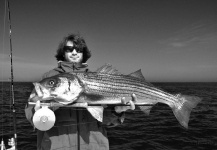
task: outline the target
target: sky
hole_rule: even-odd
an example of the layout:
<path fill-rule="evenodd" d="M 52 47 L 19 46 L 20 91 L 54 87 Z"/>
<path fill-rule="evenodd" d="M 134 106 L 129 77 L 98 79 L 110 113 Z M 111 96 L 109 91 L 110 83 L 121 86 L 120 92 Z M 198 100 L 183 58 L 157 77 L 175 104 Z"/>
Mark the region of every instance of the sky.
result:
<path fill-rule="evenodd" d="M 81 0 L 77 1 L 69 0 L 10 0 L 10 5 L 12 32 L 13 65 L 14 81 L 23 81 L 32 82 L 39 81 L 44 73 L 56 67 L 57 63 L 55 58 L 56 50 L 61 40 L 70 33 L 79 33 L 85 40 L 92 53 L 92 57 L 87 62 L 91 71 L 93 71 L 106 63 L 109 63 L 120 72 L 124 74 L 128 74 L 141 69 L 146 80 L 150 82 L 217 82 L 217 1 L 215 0 L 90 0 Z M 0 76 L 2 81 L 9 81 L 10 75 L 10 66 L 9 29 L 9 24 L 7 19 L 8 11 L 5 12 L 5 0 L 0 0 Z"/>

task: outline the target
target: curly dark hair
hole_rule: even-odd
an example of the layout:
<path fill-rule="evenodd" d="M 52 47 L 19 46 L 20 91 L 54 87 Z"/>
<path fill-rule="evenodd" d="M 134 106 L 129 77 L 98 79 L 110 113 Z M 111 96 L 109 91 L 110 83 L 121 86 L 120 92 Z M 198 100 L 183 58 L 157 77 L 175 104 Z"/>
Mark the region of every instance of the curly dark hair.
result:
<path fill-rule="evenodd" d="M 68 41 L 72 41 L 74 46 L 81 48 L 83 51 L 83 58 L 82 63 L 85 63 L 91 56 L 91 52 L 88 48 L 85 42 L 84 38 L 77 34 L 69 34 L 68 36 L 64 37 L 62 41 L 60 43 L 58 47 L 57 52 L 55 56 L 58 62 L 59 61 L 63 61 L 65 60 L 64 56 L 65 52 L 63 48 L 64 48 L 64 47 Z"/>

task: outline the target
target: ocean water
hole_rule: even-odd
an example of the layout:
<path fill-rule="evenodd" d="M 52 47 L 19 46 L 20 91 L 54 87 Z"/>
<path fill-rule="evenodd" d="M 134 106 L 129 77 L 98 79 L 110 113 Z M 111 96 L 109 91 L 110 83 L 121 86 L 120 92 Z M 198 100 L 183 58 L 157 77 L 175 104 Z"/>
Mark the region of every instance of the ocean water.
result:
<path fill-rule="evenodd" d="M 110 143 L 110 150 L 217 150 L 217 83 L 152 83 L 156 86 L 172 94 L 176 94 L 181 93 L 187 95 L 195 95 L 203 99 L 191 113 L 188 129 L 183 128 L 176 119 L 168 105 L 162 104 L 157 104 L 152 109 L 149 116 L 144 115 L 141 111 L 134 111 L 126 112 L 126 117 L 124 123 L 117 127 L 107 129 Z M 18 143 L 18 150 L 32 150 L 36 149 L 36 133 L 25 117 L 24 108 L 33 86 L 31 83 L 24 83 L 16 82 L 14 85 L 16 116 Z M 0 100 L 0 141 L 3 137 L 7 148 L 8 147 L 6 139 L 10 138 L 13 131 L 13 122 L 11 110 L 12 109 L 10 99 L 10 83 L 1 82 Z"/>

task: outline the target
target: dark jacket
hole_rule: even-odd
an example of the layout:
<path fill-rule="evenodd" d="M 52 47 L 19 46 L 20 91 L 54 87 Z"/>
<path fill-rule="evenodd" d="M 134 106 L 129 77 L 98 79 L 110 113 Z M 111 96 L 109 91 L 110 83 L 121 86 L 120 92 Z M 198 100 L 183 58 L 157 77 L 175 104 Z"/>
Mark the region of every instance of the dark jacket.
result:
<path fill-rule="evenodd" d="M 103 115 L 103 123 L 99 122 L 94 118 L 92 116 L 85 108 L 59 108 L 54 111 L 56 117 L 56 121 L 54 125 L 50 130 L 46 131 L 41 131 L 37 130 L 37 150 L 79 150 L 77 149 L 84 150 L 109 150 L 109 144 L 105 127 L 115 126 L 121 123 L 120 118 L 113 113 L 113 108 L 105 108 Z M 42 78 L 50 77 L 65 72 L 88 71 L 87 67 L 88 66 L 84 64 L 79 66 L 71 63 L 65 62 L 60 62 L 58 67 L 44 74 Z M 28 120 L 32 123 L 32 118 L 34 114 L 34 107 L 28 106 L 25 109 L 26 116 Z"/>

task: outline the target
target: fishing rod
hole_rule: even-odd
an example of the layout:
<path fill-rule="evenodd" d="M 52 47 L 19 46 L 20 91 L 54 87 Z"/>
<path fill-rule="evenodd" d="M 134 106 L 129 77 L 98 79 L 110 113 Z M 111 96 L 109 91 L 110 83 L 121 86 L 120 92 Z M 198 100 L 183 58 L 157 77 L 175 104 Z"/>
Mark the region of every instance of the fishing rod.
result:
<path fill-rule="evenodd" d="M 73 103 L 69 105 L 65 105 L 60 103 L 55 102 L 51 102 L 49 103 L 41 103 L 39 104 L 43 107 L 42 108 L 35 112 L 35 113 L 32 119 L 35 128 L 39 129 L 37 130 L 46 131 L 50 129 L 54 126 L 56 119 L 54 112 L 51 110 L 47 108 L 49 107 L 78 107 L 87 108 L 98 106 L 96 107 L 113 106 L 130 106 L 130 104 L 121 104 L 123 103 L 115 104 L 98 104 L 83 102 L 80 103 L 78 102 Z M 137 106 L 152 106 L 155 104 L 134 104 Z M 93 117 L 95 117 L 97 116 L 96 120 L 102 121 L 103 117 L 99 114 Z M 37 105 L 36 104 L 35 102 L 28 102 L 28 105 L 33 106 Z M 99 112 L 101 112 L 100 110 Z"/>
<path fill-rule="evenodd" d="M 79 103 L 74 103 L 70 105 L 67 105 L 55 102 L 52 102 L 48 103 L 40 103 L 40 106 L 53 107 L 82 107 L 97 106 L 105 106 L 103 105 L 108 106 L 130 106 L 130 104 L 121 104 L 123 103 L 117 104 L 99 104 L 89 103 L 83 102 L 81 103 L 77 102 Z M 154 104 L 135 104 L 135 106 L 154 106 Z M 33 106 L 37 105 L 36 104 L 35 102 L 28 102 L 28 105 Z"/>
<path fill-rule="evenodd" d="M 8 14 L 9 30 L 9 37 L 10 49 L 10 53 L 11 69 L 11 94 L 12 104 L 13 120 L 14 136 L 14 142 L 15 150 L 17 150 L 17 139 L 16 124 L 16 113 L 15 106 L 14 91 L 14 85 L 13 78 L 14 80 L 13 69 L 13 58 L 12 43 L 12 31 L 11 22 L 10 7 L 9 0 L 5 0 L 7 1 Z"/>

